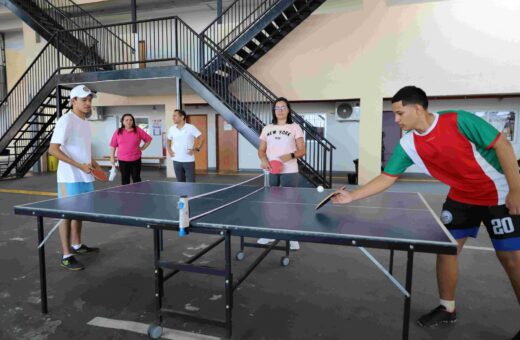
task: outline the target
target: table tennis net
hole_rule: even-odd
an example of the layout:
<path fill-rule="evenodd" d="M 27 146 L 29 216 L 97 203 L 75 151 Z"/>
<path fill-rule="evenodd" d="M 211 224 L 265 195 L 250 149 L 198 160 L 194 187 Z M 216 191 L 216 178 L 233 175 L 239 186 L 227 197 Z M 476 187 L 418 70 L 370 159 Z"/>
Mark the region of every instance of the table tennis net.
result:
<path fill-rule="evenodd" d="M 188 197 L 188 199 L 190 206 L 198 203 L 198 201 L 204 200 L 204 206 L 208 209 L 205 211 L 196 213 L 192 216 L 190 216 L 190 220 L 194 220 L 231 205 L 256 193 L 263 189 L 265 186 L 265 175 L 262 174 L 255 177 L 230 186 L 195 196 Z"/>

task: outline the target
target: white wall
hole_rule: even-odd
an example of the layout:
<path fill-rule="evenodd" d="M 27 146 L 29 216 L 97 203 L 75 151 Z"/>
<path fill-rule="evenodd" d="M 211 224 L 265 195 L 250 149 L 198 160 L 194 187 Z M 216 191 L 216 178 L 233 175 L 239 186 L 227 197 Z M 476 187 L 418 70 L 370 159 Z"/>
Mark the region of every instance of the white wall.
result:
<path fill-rule="evenodd" d="M 92 135 L 93 142 L 92 149 L 94 158 L 101 158 L 110 154 L 110 141 L 113 134 L 120 125 L 120 120 L 123 114 L 130 113 L 136 118 L 141 117 L 148 117 L 150 126 L 152 123 L 152 119 L 163 121 L 162 132 L 166 132 L 164 121 L 164 114 L 165 108 L 161 105 L 155 105 L 156 109 L 154 112 L 153 106 L 144 105 L 140 106 L 123 106 L 103 107 L 105 120 L 95 121 L 91 121 Z M 149 147 L 143 152 L 143 156 L 154 157 L 162 156 L 163 139 L 161 135 L 154 136 L 151 127 L 149 133 L 153 139 Z M 143 160 L 143 163 L 156 163 L 156 161 L 151 161 Z"/>
<path fill-rule="evenodd" d="M 257 154 L 258 152 L 256 148 L 248 141 L 241 135 L 239 135 L 239 169 L 248 170 L 255 170 L 260 169 L 260 162 Z"/>
<path fill-rule="evenodd" d="M 294 103 L 291 105 L 294 111 L 300 114 L 313 113 L 326 113 L 326 119 L 325 136 L 336 148 L 333 152 L 333 171 L 354 171 L 354 165 L 353 160 L 359 157 L 359 121 L 337 121 L 335 117 L 335 112 L 336 102 L 309 102 L 307 103 Z M 337 100 L 339 102 L 344 100 Z"/>

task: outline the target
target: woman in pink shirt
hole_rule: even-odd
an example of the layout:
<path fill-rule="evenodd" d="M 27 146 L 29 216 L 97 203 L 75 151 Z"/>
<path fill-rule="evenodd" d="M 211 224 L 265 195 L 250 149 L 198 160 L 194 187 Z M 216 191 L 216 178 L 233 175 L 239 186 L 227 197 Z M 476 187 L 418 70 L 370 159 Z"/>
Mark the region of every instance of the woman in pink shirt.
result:
<path fill-rule="evenodd" d="M 300 126 L 292 121 L 290 104 L 287 99 L 280 97 L 275 100 L 272 109 L 272 124 L 266 125 L 261 132 L 258 153 L 261 163 L 261 167 L 265 170 L 271 170 L 269 161 L 278 160 L 283 163 L 283 168 L 280 174 L 269 174 L 269 178 L 270 186 L 295 187 L 299 186 L 299 175 L 297 159 L 303 157 L 306 153 L 303 131 Z M 291 250 L 300 249 L 297 241 L 291 241 Z M 268 243 L 273 240 L 265 239 L 260 239 L 258 242 L 262 244 Z"/>
<path fill-rule="evenodd" d="M 130 175 L 134 183 L 141 181 L 140 175 L 141 169 L 141 157 L 142 153 L 151 143 L 152 137 L 143 130 L 135 125 L 135 119 L 131 114 L 127 113 L 121 119 L 121 127 L 116 130 L 112 137 L 110 145 L 111 147 L 111 162 L 114 167 L 115 163 L 115 154 L 117 149 L 117 156 L 119 164 L 119 168 L 121 173 L 122 185 L 130 184 Z M 142 140 L 144 144 L 140 146 Z"/>

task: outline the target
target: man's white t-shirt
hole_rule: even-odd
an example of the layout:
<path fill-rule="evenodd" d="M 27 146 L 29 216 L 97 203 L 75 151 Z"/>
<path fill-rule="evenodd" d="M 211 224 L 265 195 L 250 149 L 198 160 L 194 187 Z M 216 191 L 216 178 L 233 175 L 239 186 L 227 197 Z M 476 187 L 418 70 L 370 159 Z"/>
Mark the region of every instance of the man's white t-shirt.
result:
<path fill-rule="evenodd" d="M 172 141 L 171 148 L 174 153 L 174 157 L 170 158 L 174 161 L 181 162 L 194 162 L 195 158 L 194 154 L 190 155 L 188 154 L 188 150 L 194 148 L 195 138 L 199 137 L 201 133 L 196 127 L 186 122 L 183 127 L 179 129 L 175 124 L 169 129 L 167 138 Z"/>
<path fill-rule="evenodd" d="M 91 128 L 88 119 L 82 119 L 71 111 L 64 114 L 57 122 L 51 140 L 51 144 L 60 144 L 60 149 L 70 158 L 81 164 L 91 164 Z M 63 161 L 59 161 L 57 172 L 57 183 L 94 182 L 93 176 L 84 172 L 80 169 Z"/>

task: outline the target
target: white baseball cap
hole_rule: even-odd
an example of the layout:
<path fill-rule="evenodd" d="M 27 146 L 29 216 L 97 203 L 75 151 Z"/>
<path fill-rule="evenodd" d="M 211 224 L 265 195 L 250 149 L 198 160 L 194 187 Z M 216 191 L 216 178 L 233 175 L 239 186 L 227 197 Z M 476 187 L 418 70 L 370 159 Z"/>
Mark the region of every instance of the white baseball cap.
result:
<path fill-rule="evenodd" d="M 78 85 L 72 89 L 70 93 L 70 97 L 71 99 L 76 98 L 85 98 L 89 96 L 92 96 L 92 98 L 96 97 L 95 93 L 85 85 Z"/>

